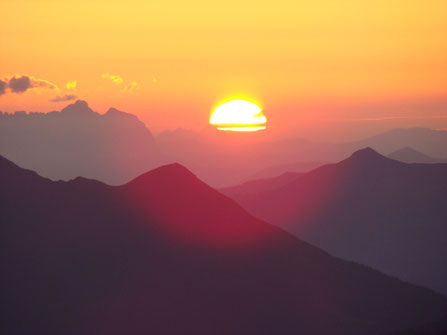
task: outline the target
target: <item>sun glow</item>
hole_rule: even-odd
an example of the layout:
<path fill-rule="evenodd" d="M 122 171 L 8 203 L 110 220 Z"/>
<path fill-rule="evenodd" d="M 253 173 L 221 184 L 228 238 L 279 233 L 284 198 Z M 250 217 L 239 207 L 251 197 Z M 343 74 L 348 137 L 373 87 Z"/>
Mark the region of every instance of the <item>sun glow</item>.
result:
<path fill-rule="evenodd" d="M 241 132 L 245 131 L 250 132 L 266 129 L 265 123 L 267 122 L 266 118 L 262 113 L 260 107 L 254 103 L 244 100 L 232 100 L 221 104 L 214 110 L 210 118 L 210 124 L 216 126 L 217 130 L 230 131 L 237 131 Z"/>

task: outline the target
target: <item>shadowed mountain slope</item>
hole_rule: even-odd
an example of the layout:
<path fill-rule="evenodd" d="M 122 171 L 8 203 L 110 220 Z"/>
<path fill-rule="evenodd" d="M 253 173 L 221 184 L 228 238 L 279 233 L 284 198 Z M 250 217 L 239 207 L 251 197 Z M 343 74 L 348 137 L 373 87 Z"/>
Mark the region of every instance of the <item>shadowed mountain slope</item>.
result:
<path fill-rule="evenodd" d="M 414 329 L 404 330 L 406 331 L 400 331 L 389 335 L 447 335 L 447 316 L 444 317 L 444 318 L 428 324 L 425 324 L 419 327 L 415 327 Z"/>
<path fill-rule="evenodd" d="M 407 164 L 389 159 L 368 148 L 354 153 L 351 157 L 339 163 L 324 166 L 304 175 L 289 183 L 273 190 L 251 193 L 249 189 L 237 188 L 224 189 L 223 192 L 237 201 L 252 214 L 266 221 L 280 226 L 303 239 L 328 251 L 336 256 L 362 263 L 396 276 L 402 279 L 447 293 L 447 260 L 444 256 L 447 252 L 447 164 Z"/>
<path fill-rule="evenodd" d="M 237 334 L 243 329 L 245 334 L 375 334 L 392 331 L 439 319 L 447 308 L 447 300 L 434 292 L 399 281 L 366 267 L 340 260 L 280 230 L 249 215 L 233 201 L 207 186 L 179 164 L 168 165 L 142 175 L 126 185 L 114 187 L 81 177 L 67 182 L 54 182 L 22 169 L 0 156 L 0 186 L 2 253 L 0 286 L 4 310 L 1 316 L 0 331 L 5 334 L 119 335 L 124 334 Z"/>

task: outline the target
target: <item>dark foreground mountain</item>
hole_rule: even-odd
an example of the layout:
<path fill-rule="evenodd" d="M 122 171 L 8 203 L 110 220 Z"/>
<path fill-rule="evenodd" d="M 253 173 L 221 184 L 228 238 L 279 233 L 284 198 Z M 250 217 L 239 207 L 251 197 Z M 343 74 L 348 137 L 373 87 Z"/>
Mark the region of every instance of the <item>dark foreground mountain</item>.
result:
<path fill-rule="evenodd" d="M 160 164 L 160 156 L 153 137 L 150 132 L 136 116 L 111 108 L 104 114 L 97 113 L 91 109 L 85 101 L 79 100 L 60 111 L 46 113 L 30 113 L 20 112 L 13 114 L 0 114 L 0 155 L 12 160 L 23 166 L 31 169 L 46 177 L 56 180 L 61 179 L 66 180 L 80 176 L 92 178 L 113 184 L 121 184 L 128 181 Z"/>
<path fill-rule="evenodd" d="M 407 330 L 403 331 L 400 331 L 389 335 L 447 335 L 447 316 L 445 316 L 445 317 L 441 319 L 431 323 L 422 325 L 422 326 Z"/>
<path fill-rule="evenodd" d="M 0 157 L 1 269 L 0 285 L 3 310 L 0 317 L 0 333 L 9 335 L 22 334 L 106 335 L 181 334 L 378 334 L 409 328 L 441 318 L 447 309 L 447 299 L 427 289 L 410 285 L 366 267 L 338 259 L 268 224 L 253 218 L 234 202 L 201 182 L 186 169 L 176 164 L 162 167 L 141 176 L 124 186 L 112 187 L 93 180 L 80 178 L 67 182 L 53 182 Z"/>
<path fill-rule="evenodd" d="M 336 256 L 365 264 L 408 281 L 432 288 L 447 294 L 447 200 L 447 164 L 406 164 L 392 160 L 380 155 L 371 149 L 365 149 L 357 152 L 347 159 L 336 164 L 327 165 L 303 175 L 280 187 L 260 192 L 254 192 L 245 186 L 233 187 L 222 191 L 236 200 L 251 213 L 262 219 L 282 227 L 303 239 L 328 251 Z"/>

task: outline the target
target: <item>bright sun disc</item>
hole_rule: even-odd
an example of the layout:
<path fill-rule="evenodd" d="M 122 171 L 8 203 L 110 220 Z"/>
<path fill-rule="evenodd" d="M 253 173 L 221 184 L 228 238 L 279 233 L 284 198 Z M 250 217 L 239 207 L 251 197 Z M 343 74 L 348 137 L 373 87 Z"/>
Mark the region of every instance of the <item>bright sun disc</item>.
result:
<path fill-rule="evenodd" d="M 266 124 L 266 118 L 262 113 L 260 107 L 253 103 L 245 100 L 231 100 L 220 105 L 214 110 L 210 118 L 210 124 L 214 125 L 218 130 L 231 131 L 256 131 L 266 129 L 265 122 Z"/>

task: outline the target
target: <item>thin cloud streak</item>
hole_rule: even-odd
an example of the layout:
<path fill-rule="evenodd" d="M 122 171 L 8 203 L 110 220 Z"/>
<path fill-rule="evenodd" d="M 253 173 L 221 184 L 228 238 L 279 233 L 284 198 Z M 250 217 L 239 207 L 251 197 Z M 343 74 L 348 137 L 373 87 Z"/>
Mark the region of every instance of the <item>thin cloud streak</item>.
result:
<path fill-rule="evenodd" d="M 435 115 L 433 116 L 397 116 L 375 117 L 353 118 L 322 118 L 318 119 L 321 121 L 332 122 L 353 122 L 374 121 L 400 120 L 404 119 L 407 120 L 413 120 L 436 119 L 447 119 L 447 115 Z"/>
<path fill-rule="evenodd" d="M 109 73 L 106 73 L 101 75 L 101 76 L 103 79 L 107 79 L 111 80 L 114 84 L 119 85 L 123 83 L 123 78 L 117 75 L 114 75 Z"/>
<path fill-rule="evenodd" d="M 54 98 L 49 100 L 51 102 L 61 102 L 74 100 L 78 97 L 75 95 L 71 94 L 67 94 L 63 96 L 58 96 Z"/>

